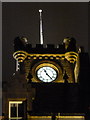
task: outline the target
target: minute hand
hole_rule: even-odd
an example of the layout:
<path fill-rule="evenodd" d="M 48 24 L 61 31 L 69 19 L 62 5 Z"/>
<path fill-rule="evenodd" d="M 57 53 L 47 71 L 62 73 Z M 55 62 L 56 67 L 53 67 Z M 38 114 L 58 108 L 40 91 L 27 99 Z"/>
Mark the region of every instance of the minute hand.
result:
<path fill-rule="evenodd" d="M 52 79 L 50 75 L 45 71 L 47 70 L 44 70 L 44 71 L 49 78 Z"/>

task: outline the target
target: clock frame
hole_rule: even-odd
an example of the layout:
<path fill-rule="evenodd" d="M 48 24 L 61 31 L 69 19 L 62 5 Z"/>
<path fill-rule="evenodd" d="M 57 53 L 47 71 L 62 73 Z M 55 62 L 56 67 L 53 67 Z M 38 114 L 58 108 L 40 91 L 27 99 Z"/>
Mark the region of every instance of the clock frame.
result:
<path fill-rule="evenodd" d="M 63 77 L 63 73 L 61 68 L 60 65 L 59 65 L 53 61 L 47 60 L 43 60 L 35 64 L 32 68 L 31 73 L 33 77 L 32 80 L 32 82 L 44 82 L 38 78 L 37 73 L 38 70 L 43 67 L 49 67 L 56 71 L 57 72 L 57 76 L 56 79 L 51 81 L 52 82 L 57 82 L 55 81 L 59 82 L 64 83 Z M 48 81 L 48 83 L 49 83 L 49 82 Z"/>
<path fill-rule="evenodd" d="M 52 64 L 45 63 L 47 64 L 41 63 L 43 64 L 39 64 L 41 65 L 37 67 L 39 67 L 36 71 L 36 74 L 37 78 L 43 82 L 51 82 L 57 79 L 58 75 L 58 71 L 57 67 Z M 40 67 L 40 66 L 41 66 L 42 67 Z"/>

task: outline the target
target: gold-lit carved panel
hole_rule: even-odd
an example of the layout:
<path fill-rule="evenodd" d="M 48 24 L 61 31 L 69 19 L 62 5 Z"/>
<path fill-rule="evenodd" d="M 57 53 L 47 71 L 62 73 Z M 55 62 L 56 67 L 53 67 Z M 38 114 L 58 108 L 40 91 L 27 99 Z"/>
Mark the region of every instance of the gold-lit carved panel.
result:
<path fill-rule="evenodd" d="M 58 66 L 59 70 L 59 72 L 58 77 L 59 75 L 58 79 L 54 79 L 56 80 L 52 82 L 56 82 L 63 83 L 66 81 L 63 78 L 63 77 L 65 73 L 65 71 L 68 77 L 67 82 L 70 83 L 76 83 L 78 82 L 79 68 L 79 54 L 75 52 L 71 51 L 72 52 L 67 52 L 64 54 L 30 54 L 24 51 L 18 51 L 14 53 L 13 56 L 14 58 L 20 62 L 24 62 L 25 66 L 24 64 L 25 68 L 26 80 L 30 80 L 28 78 L 29 73 L 30 74 L 32 75 L 32 82 L 42 82 L 36 77 L 35 77 L 36 75 L 32 72 L 35 67 L 33 67 L 39 65 L 40 61 L 42 63 L 43 61 L 47 61 L 49 63 L 54 62 L 51 64 L 53 64 L 57 67 L 58 64 L 59 68 Z"/>
<path fill-rule="evenodd" d="M 24 61 L 22 60 L 26 60 L 24 59 L 29 57 L 29 60 L 31 58 L 35 59 L 39 58 L 37 59 L 44 59 L 42 58 L 49 59 L 55 59 L 53 58 L 57 59 L 61 58 L 59 59 L 65 59 L 66 58 L 69 62 L 74 63 L 77 59 L 78 53 L 71 51 L 73 52 L 67 52 L 64 54 L 30 54 L 24 51 L 18 51 L 13 54 L 14 59 L 19 60 L 20 58 L 21 61 L 20 62 Z"/>
<path fill-rule="evenodd" d="M 85 120 L 85 117 L 83 116 L 56 116 L 56 119 L 61 120 L 68 120 L 66 119 L 70 120 L 68 119 L 73 120 Z M 27 117 L 31 120 L 43 120 L 41 119 L 46 120 L 52 120 L 52 116 L 29 116 Z"/>

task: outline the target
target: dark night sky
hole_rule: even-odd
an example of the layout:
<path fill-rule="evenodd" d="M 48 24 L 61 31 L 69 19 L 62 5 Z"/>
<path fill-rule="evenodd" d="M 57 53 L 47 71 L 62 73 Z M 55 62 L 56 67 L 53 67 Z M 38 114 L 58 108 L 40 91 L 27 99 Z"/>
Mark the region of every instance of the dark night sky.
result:
<path fill-rule="evenodd" d="M 44 39 L 44 44 L 60 44 L 63 40 L 65 37 L 69 36 L 71 37 L 72 36 L 76 38 L 78 46 L 84 46 L 86 52 L 87 50 L 88 52 L 88 2 L 63 2 L 65 3 L 61 2 L 53 3 L 54 2 L 46 3 L 35 3 L 37 2 L 33 3 L 29 2 L 30 3 L 20 2 L 13 2 L 9 3 L 3 3 L 2 14 L 3 15 L 2 20 L 3 21 L 2 28 L 3 26 L 2 30 L 3 56 L 3 81 L 11 79 L 13 74 L 15 70 L 15 61 L 13 58 L 13 54 L 14 50 L 13 45 L 14 38 L 18 36 L 24 36 L 28 37 L 30 43 L 34 45 L 39 43 L 39 14 L 38 10 L 41 9 L 43 10 L 43 19 Z"/>

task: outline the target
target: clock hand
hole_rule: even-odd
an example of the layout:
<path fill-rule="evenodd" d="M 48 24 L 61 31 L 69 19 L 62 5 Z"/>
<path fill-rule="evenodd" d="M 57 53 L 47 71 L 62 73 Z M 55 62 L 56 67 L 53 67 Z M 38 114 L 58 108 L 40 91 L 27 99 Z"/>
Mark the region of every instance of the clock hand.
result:
<path fill-rule="evenodd" d="M 50 75 L 49 75 L 45 69 L 44 70 L 44 71 L 49 78 L 52 79 Z"/>

